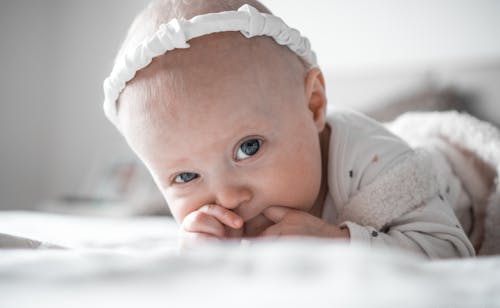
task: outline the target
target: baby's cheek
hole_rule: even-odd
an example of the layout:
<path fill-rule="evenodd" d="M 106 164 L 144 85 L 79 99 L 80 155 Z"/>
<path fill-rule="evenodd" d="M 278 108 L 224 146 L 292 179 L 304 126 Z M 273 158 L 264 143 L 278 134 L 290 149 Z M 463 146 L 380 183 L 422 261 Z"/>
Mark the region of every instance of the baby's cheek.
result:
<path fill-rule="evenodd" d="M 313 175 L 310 170 L 304 169 L 297 166 L 286 166 L 280 170 L 275 170 L 275 172 L 270 172 L 262 188 L 266 193 L 268 202 L 267 206 L 282 206 L 302 210 L 307 210 L 313 203 L 318 192 L 319 182 L 317 175 Z"/>
<path fill-rule="evenodd" d="M 181 223 L 187 215 L 194 211 L 198 210 L 203 205 L 200 201 L 195 198 L 189 196 L 179 197 L 173 197 L 167 195 L 166 200 L 169 206 L 171 212 L 177 222 Z"/>
<path fill-rule="evenodd" d="M 282 205 L 300 209 L 304 209 L 313 203 L 317 195 L 321 181 L 321 164 L 316 161 L 314 156 L 310 155 L 289 155 L 279 160 L 280 163 L 275 166 L 276 168 L 270 175 L 271 182 L 268 187 L 273 187 L 274 193 L 285 201 L 289 204 L 280 204 Z"/>

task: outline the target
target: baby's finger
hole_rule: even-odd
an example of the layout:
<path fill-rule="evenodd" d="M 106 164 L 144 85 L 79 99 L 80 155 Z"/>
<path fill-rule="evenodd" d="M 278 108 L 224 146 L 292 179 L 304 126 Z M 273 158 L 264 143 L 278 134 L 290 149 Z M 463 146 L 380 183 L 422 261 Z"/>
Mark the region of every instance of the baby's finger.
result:
<path fill-rule="evenodd" d="M 219 237 L 223 237 L 225 234 L 225 229 L 223 225 L 214 217 L 204 212 L 198 211 L 194 211 L 185 217 L 182 223 L 182 228 L 184 231 L 198 233 L 204 233 L 215 236 Z"/>
<path fill-rule="evenodd" d="M 289 214 L 292 210 L 281 206 L 273 206 L 268 208 L 263 211 L 264 216 L 270 220 L 276 223 L 279 222 L 284 219 L 285 216 Z"/>
<path fill-rule="evenodd" d="M 280 223 L 272 225 L 263 231 L 259 236 L 262 237 L 279 237 L 281 236 L 283 231 L 282 229 L 282 225 Z"/>
<path fill-rule="evenodd" d="M 243 224 L 243 219 L 238 215 L 234 212 L 228 209 L 216 204 L 207 204 L 200 208 L 199 211 L 210 215 L 215 217 L 222 223 L 226 225 L 235 229 L 241 228 Z"/>

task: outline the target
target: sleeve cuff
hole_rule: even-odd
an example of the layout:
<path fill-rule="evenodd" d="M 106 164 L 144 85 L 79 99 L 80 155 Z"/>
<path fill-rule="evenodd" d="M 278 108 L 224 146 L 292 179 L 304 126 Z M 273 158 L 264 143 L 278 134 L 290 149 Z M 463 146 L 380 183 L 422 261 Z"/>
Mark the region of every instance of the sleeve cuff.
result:
<path fill-rule="evenodd" d="M 367 229 L 369 228 L 365 227 L 364 227 L 350 221 L 345 221 L 338 226 L 340 227 L 346 227 L 349 229 L 350 235 L 350 242 L 353 243 L 362 243 L 371 244 L 371 240 L 373 236 L 373 232 L 378 232 L 374 230 L 372 231 Z"/>

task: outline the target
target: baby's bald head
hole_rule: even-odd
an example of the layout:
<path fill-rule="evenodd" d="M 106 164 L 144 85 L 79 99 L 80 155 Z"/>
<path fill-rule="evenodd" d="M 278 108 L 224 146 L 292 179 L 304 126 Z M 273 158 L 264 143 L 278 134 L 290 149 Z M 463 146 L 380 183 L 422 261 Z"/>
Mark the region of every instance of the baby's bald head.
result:
<path fill-rule="evenodd" d="M 135 114 L 139 111 L 145 111 L 151 117 L 151 107 L 165 111 L 172 108 L 172 103 L 187 93 L 193 95 L 199 88 L 220 93 L 220 84 L 234 82 L 265 83 L 267 87 L 276 90 L 289 91 L 303 88 L 304 80 L 307 74 L 307 68 L 304 62 L 294 53 L 285 46 L 281 46 L 268 37 L 245 38 L 240 32 L 223 32 L 200 37 L 189 41 L 191 48 L 171 50 L 165 55 L 154 58 L 151 64 L 137 73 L 124 89 L 117 103 L 118 111 L 124 107 L 133 109 Z M 257 1 L 239 0 L 155 0 L 136 17 L 118 54 L 118 59 L 126 51 L 152 35 L 158 30 L 159 25 L 175 18 L 189 19 L 197 15 L 238 9 L 242 4 L 250 4 L 261 12 L 270 13 L 270 11 Z M 155 120 L 149 117 L 148 121 Z"/>

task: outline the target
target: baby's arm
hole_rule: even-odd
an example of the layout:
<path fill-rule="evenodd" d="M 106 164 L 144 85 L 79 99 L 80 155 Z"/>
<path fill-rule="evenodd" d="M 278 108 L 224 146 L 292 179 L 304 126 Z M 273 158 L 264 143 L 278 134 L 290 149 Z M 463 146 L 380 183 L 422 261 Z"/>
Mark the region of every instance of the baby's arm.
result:
<path fill-rule="evenodd" d="M 392 159 L 381 164 L 378 169 L 369 164 L 362 168 L 359 177 L 365 180 L 365 184 L 359 185 L 357 191 L 353 193 L 345 206 L 341 209 L 343 225 L 348 227 L 351 235 L 351 241 L 361 241 L 376 245 L 396 246 L 422 253 L 431 258 L 461 257 L 474 256 L 474 249 L 461 226 L 446 196 L 445 191 L 440 190 L 441 177 L 436 171 L 437 166 L 432 163 L 431 154 L 427 151 L 406 151 L 404 147 L 400 147 L 400 152 L 384 154 Z"/>
<path fill-rule="evenodd" d="M 408 213 L 397 218 L 387 225 L 383 230 L 379 231 L 372 227 L 359 225 L 350 221 L 343 222 L 340 226 L 345 226 L 349 228 L 352 242 L 363 242 L 373 246 L 399 247 L 425 255 L 432 259 L 437 258 L 462 257 L 475 256 L 474 248 L 462 229 L 448 202 L 444 197 L 436 196 L 418 208 Z"/>
<path fill-rule="evenodd" d="M 263 237 L 296 236 L 308 236 L 317 237 L 332 238 L 348 240 L 350 237 L 348 227 L 342 228 L 332 224 L 329 224 L 325 221 L 307 212 L 287 208 L 279 206 L 268 207 L 263 213 L 270 220 L 275 223 L 269 227 L 259 235 Z"/>
<path fill-rule="evenodd" d="M 366 242 L 374 245 L 398 247 L 424 254 L 431 258 L 470 256 L 474 255 L 474 250 L 443 192 L 439 191 L 438 175 L 430 153 L 413 149 L 404 141 L 390 132 L 382 125 L 362 115 L 351 112 L 343 112 L 334 118 L 333 124 L 338 133 L 334 136 L 334 140 L 330 165 L 337 168 L 333 169 L 330 189 L 336 205 L 340 226 L 349 228 L 351 238 L 351 242 Z"/>

